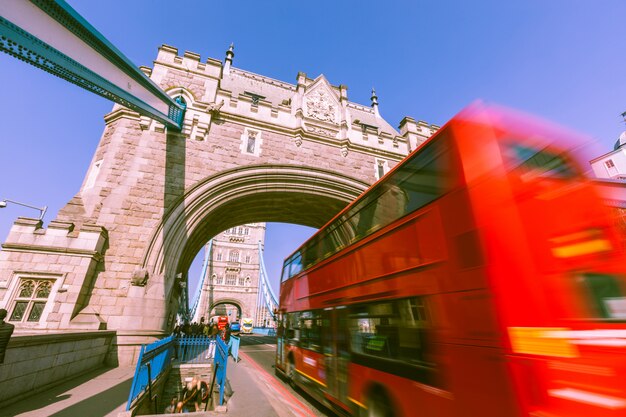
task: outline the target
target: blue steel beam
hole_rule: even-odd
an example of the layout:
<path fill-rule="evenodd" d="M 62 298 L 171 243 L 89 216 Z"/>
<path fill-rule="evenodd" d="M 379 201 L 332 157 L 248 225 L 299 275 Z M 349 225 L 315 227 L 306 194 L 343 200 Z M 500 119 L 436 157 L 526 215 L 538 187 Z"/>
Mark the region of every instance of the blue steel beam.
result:
<path fill-rule="evenodd" d="M 171 127 L 180 130 L 185 109 L 162 90 L 101 34 L 63 0 L 0 0 L 0 50 L 32 65 Z"/>
<path fill-rule="evenodd" d="M 268 309 L 271 316 L 275 319 L 274 311 L 278 308 L 278 300 L 271 287 L 264 262 L 263 247 L 260 241 L 258 243 L 260 266 L 260 280 L 259 291 L 260 297 L 262 297 L 265 305 Z"/>
<path fill-rule="evenodd" d="M 191 319 L 195 318 L 197 310 L 200 300 L 202 296 L 202 292 L 209 268 L 209 263 L 212 262 L 211 256 L 212 250 L 213 238 L 208 243 L 205 248 L 205 256 L 200 277 L 199 283 L 193 298 L 194 301 L 190 309 L 189 315 Z"/>

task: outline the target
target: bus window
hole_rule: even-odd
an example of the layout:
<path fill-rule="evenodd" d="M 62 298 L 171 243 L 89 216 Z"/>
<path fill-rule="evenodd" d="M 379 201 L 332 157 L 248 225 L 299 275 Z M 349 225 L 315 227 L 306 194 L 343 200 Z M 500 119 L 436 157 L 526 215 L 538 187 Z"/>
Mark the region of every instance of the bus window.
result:
<path fill-rule="evenodd" d="M 299 253 L 293 257 L 290 267 L 289 276 L 293 276 L 296 275 L 302 271 L 302 259 Z"/>
<path fill-rule="evenodd" d="M 284 262 L 282 272 L 281 281 L 286 281 L 289 277 L 290 279 L 289 270 L 291 260 L 291 258 Z"/>
<path fill-rule="evenodd" d="M 424 300 L 420 297 L 406 299 L 358 305 L 350 307 L 348 325 L 350 330 L 352 343 L 352 350 L 353 354 L 372 356 L 399 361 L 405 364 L 414 364 L 425 365 L 426 342 L 426 330 L 430 327 Z"/>
<path fill-rule="evenodd" d="M 292 255 L 284 261 L 283 268 L 281 278 L 282 281 L 286 281 L 286 280 L 302 271 L 302 257 L 300 252 L 296 252 L 296 253 Z"/>
<path fill-rule="evenodd" d="M 609 275 L 595 274 L 585 274 L 578 278 L 582 284 L 589 301 L 595 317 L 612 320 L 626 320 L 626 299 L 618 281 L 615 277 Z"/>
<path fill-rule="evenodd" d="M 511 167 L 520 173 L 520 177 L 524 182 L 536 177 L 544 177 L 564 179 L 571 179 L 576 177 L 576 173 L 567 162 L 564 157 L 547 149 L 538 150 L 518 143 L 505 143 L 503 152 Z"/>
<path fill-rule="evenodd" d="M 286 316 L 286 335 L 287 339 L 291 339 L 298 340 L 300 337 L 300 323 L 299 319 L 300 313 L 296 312 L 294 313 L 288 313 Z"/>
<path fill-rule="evenodd" d="M 401 167 L 398 173 L 393 179 L 394 184 L 405 192 L 406 206 L 403 216 L 422 207 L 440 197 L 452 188 L 454 182 L 450 148 L 451 142 L 445 136 L 424 148 L 420 154 Z"/>
<path fill-rule="evenodd" d="M 437 199 L 449 191 L 458 180 L 454 178 L 452 166 L 452 143 L 446 135 L 424 146 L 421 152 L 401 166 L 394 174 L 371 189 L 365 197 L 357 201 L 355 205 L 303 246 L 300 253 L 293 255 L 289 260 L 291 265 L 287 276 L 283 271 L 283 280 L 293 276 L 327 258 L 349 245 L 363 238 Z"/>
<path fill-rule="evenodd" d="M 322 327 L 322 319 L 318 312 L 308 311 L 306 312 L 302 312 L 300 316 L 300 347 L 316 351 L 321 353 L 322 335 L 321 331 Z"/>

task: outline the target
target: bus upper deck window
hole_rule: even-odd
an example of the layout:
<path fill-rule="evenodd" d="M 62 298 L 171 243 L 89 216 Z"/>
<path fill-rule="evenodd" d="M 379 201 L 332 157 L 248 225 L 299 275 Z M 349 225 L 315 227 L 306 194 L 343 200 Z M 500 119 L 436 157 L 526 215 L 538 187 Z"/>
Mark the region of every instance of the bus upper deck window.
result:
<path fill-rule="evenodd" d="M 617 277 L 609 275 L 597 274 L 585 274 L 579 277 L 579 281 L 582 283 L 595 316 L 603 319 L 622 320 L 626 320 L 626 298 L 623 291 L 620 287 L 620 282 Z"/>
<path fill-rule="evenodd" d="M 504 152 L 505 158 L 509 161 L 511 168 L 520 172 L 520 177 L 524 180 L 528 180 L 536 177 L 551 178 L 570 179 L 576 177 L 576 174 L 563 155 L 552 151 L 546 148 L 539 150 L 535 148 L 518 143 L 507 143 L 504 148 Z"/>

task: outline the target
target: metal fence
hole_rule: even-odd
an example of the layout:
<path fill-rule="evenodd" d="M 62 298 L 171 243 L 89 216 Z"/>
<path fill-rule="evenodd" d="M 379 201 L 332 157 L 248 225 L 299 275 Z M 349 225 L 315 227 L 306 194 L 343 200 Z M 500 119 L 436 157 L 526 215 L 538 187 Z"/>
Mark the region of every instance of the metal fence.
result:
<path fill-rule="evenodd" d="M 136 370 L 127 404 L 126 410 L 129 411 L 134 402 L 144 393 L 148 390 L 150 401 L 154 400 L 152 393 L 152 384 L 167 370 L 171 367 L 172 358 L 181 363 L 204 364 L 214 364 L 214 380 L 220 388 L 220 405 L 223 405 L 224 389 L 226 381 L 227 356 L 232 355 L 234 360 L 238 361 L 238 355 L 240 343 L 240 338 L 232 335 L 227 345 L 221 338 L 210 338 L 206 336 L 193 336 L 177 337 L 173 335 L 148 345 L 143 345 L 140 351 Z"/>
<path fill-rule="evenodd" d="M 276 336 L 276 333 L 275 328 L 271 327 L 254 327 L 253 332 L 255 334 L 259 335 Z"/>
<path fill-rule="evenodd" d="M 240 342 L 240 337 L 235 336 L 231 336 L 230 340 L 228 345 L 230 350 L 230 354 L 233 358 L 235 362 L 238 362 L 239 360 L 238 354 L 239 350 Z"/>
<path fill-rule="evenodd" d="M 229 348 L 227 344 L 220 338 L 216 338 L 216 347 L 214 365 L 214 376 L 213 380 L 218 383 L 219 389 L 219 404 L 223 406 L 224 395 L 224 391 L 226 383 L 226 373 L 228 360 L 228 352 Z M 211 388 L 213 385 L 211 383 Z"/>
<path fill-rule="evenodd" d="M 136 399 L 147 390 L 149 394 L 149 397 L 152 401 L 152 385 L 171 365 L 171 360 L 175 352 L 175 340 L 174 335 L 147 345 L 142 345 L 139 355 L 136 369 L 127 404 L 126 411 L 130 410 L 131 406 Z"/>
<path fill-rule="evenodd" d="M 176 357 L 180 363 L 184 363 L 207 364 L 212 363 L 215 353 L 216 339 L 205 336 L 184 336 L 176 339 Z"/>

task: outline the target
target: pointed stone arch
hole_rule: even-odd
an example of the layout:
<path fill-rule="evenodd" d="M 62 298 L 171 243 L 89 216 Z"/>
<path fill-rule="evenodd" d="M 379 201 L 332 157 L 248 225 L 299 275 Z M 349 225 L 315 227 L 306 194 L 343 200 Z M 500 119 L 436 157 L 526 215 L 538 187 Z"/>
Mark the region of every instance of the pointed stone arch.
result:
<path fill-rule="evenodd" d="M 165 285 L 164 295 L 169 295 L 174 282 L 173 278 L 180 272 L 188 269 L 195 256 L 208 239 L 222 231 L 237 225 L 259 221 L 292 223 L 319 228 L 343 207 L 366 189 L 367 184 L 354 178 L 319 168 L 281 165 L 258 165 L 235 168 L 210 176 L 185 192 L 154 230 L 144 257 L 142 268 L 149 272 L 150 279 L 162 280 Z"/>
<path fill-rule="evenodd" d="M 216 301 L 209 307 L 208 312 L 209 315 L 215 308 L 221 305 L 232 305 L 236 307 L 238 311 L 238 316 L 239 318 L 243 317 L 243 311 L 242 306 L 246 304 L 244 301 L 233 298 L 223 298 L 217 301 Z"/>

